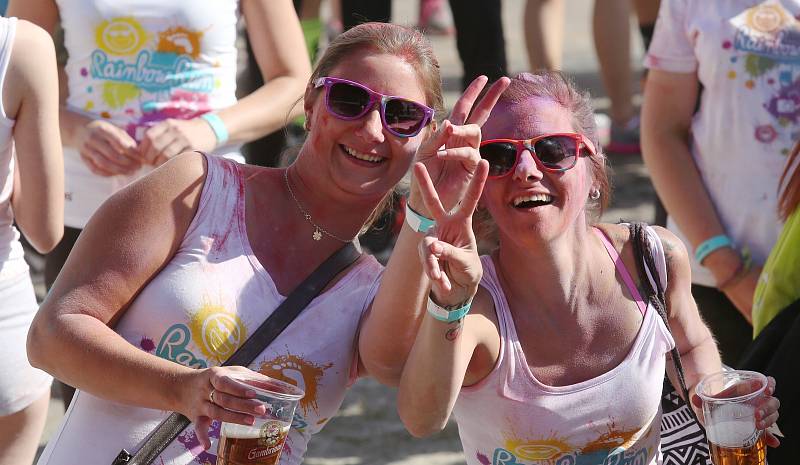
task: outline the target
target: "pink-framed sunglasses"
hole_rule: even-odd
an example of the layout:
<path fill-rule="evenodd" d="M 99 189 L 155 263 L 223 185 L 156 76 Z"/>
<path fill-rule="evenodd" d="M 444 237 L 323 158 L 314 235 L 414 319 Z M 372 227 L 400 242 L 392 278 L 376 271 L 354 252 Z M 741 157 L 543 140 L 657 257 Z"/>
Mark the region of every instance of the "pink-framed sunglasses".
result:
<path fill-rule="evenodd" d="M 320 77 L 314 81 L 315 88 L 325 87 L 325 102 L 327 110 L 336 117 L 345 120 L 353 120 L 361 118 L 374 108 L 376 103 L 380 102 L 379 111 L 383 127 L 395 136 L 406 138 L 415 136 L 432 121 L 434 110 L 420 103 L 402 97 L 385 95 L 374 91 L 357 82 L 333 77 Z"/>
<path fill-rule="evenodd" d="M 581 134 L 573 133 L 555 133 L 541 135 L 531 139 L 522 140 L 510 139 L 493 139 L 481 141 L 479 149 L 481 158 L 487 160 L 489 164 L 489 178 L 499 178 L 512 173 L 518 164 L 523 150 L 528 150 L 532 155 L 538 167 L 544 171 L 558 173 L 566 171 L 576 166 L 578 156 L 587 152 L 591 155 L 595 155 L 594 151 Z"/>

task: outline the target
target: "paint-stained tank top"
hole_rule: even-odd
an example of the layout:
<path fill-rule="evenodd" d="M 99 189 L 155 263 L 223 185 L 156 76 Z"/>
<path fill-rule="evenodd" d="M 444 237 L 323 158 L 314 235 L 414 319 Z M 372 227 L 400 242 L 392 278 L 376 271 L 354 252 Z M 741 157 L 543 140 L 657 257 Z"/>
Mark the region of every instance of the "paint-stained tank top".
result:
<path fill-rule="evenodd" d="M 123 129 L 139 143 L 148 127 L 168 118 L 186 120 L 236 103 L 237 26 L 240 0 L 56 0 L 65 35 L 64 39 L 68 57 L 65 69 L 68 79 L 67 108 L 95 119 L 106 120 Z M 68 226 L 82 228 L 91 215 L 108 196 L 152 169 L 148 164 L 132 175 L 96 176 L 86 167 L 75 148 L 65 147 L 66 188 L 65 219 Z M 231 145 L 215 149 L 214 154 L 241 158 L 238 147 Z"/>
<path fill-rule="evenodd" d="M 665 354 L 674 346 L 674 341 L 655 309 L 644 304 L 612 246 L 607 242 L 609 251 L 644 316 L 641 328 L 630 351 L 620 364 L 602 375 L 576 384 L 556 387 L 543 384 L 531 372 L 522 349 L 512 317 L 491 258 L 487 256 L 482 257 L 484 273 L 482 284 L 492 296 L 498 319 L 501 341 L 500 353 L 494 370 L 479 383 L 462 389 L 454 407 L 454 417 L 458 424 L 467 464 L 472 465 L 597 465 L 620 464 L 653 465 L 662 463 L 659 447 L 661 414 L 660 404 L 665 368 Z M 648 237 L 659 251 L 657 259 L 662 269 L 661 277 L 667 276 L 660 241 L 653 231 L 648 228 Z M 620 309 L 597 309 L 604 311 L 620 311 Z"/>
<path fill-rule="evenodd" d="M 218 157 L 208 157 L 208 172 L 197 212 L 177 253 L 161 272 L 146 286 L 119 322 L 117 330 L 127 341 L 142 350 L 183 365 L 199 368 L 218 365 L 228 358 L 283 300 L 270 276 L 254 255 L 245 229 L 244 182 L 238 164 Z M 347 387 L 354 381 L 357 370 L 356 342 L 359 323 L 376 290 L 382 267 L 372 256 L 363 256 L 349 273 L 311 303 L 298 317 L 255 361 L 249 368 L 299 386 L 307 392 L 297 410 L 280 463 L 286 465 L 300 464 L 310 437 L 321 429 L 340 407 Z M 122 448 L 133 451 L 168 413 L 111 402 L 79 391 L 72 403 L 58 432 L 54 434 L 40 461 L 39 465 L 109 464 Z M 215 465 L 219 426 L 216 421 L 211 432 L 213 446 L 207 451 L 201 450 L 192 424 L 153 463 L 168 465 Z"/>

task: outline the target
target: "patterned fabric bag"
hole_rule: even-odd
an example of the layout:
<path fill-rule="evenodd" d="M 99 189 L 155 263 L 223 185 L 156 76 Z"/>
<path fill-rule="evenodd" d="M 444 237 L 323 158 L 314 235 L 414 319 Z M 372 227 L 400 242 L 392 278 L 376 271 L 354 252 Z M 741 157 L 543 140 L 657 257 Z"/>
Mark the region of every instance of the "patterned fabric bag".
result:
<path fill-rule="evenodd" d="M 662 399 L 661 446 L 663 457 L 663 465 L 712 465 L 704 428 L 699 422 L 694 412 L 684 400 L 689 398 L 679 353 L 676 347 L 670 353 L 680 385 L 677 390 L 665 376 Z M 658 269 L 655 265 L 651 245 L 647 238 L 646 223 L 633 223 L 629 225 L 635 256 L 642 258 L 636 263 L 639 277 L 646 294 L 646 299 L 657 311 L 669 330 L 669 326 L 665 302 L 665 291 L 662 287 Z M 648 275 L 653 277 L 656 286 L 654 290 Z M 684 394 L 682 398 L 678 389 Z"/>

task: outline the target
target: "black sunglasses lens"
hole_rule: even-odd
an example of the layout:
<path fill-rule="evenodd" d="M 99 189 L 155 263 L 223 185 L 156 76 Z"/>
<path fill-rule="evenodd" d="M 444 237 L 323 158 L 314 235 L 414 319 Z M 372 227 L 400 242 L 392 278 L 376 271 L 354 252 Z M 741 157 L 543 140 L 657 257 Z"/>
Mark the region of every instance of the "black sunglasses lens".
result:
<path fill-rule="evenodd" d="M 369 94 L 362 88 L 346 83 L 335 83 L 330 85 L 328 92 L 328 107 L 330 111 L 339 116 L 348 118 L 360 116 L 365 110 L 370 100 Z"/>
<path fill-rule="evenodd" d="M 479 150 L 481 158 L 485 160 L 489 163 L 489 176 L 501 176 L 506 174 L 513 168 L 516 161 L 517 151 L 515 144 L 506 142 L 494 142 L 480 146 Z"/>
<path fill-rule="evenodd" d="M 386 101 L 384 117 L 389 130 L 401 135 L 408 136 L 416 134 L 421 128 L 426 116 L 423 108 L 418 104 L 412 101 L 397 98 L 393 98 Z"/>
<path fill-rule="evenodd" d="M 563 136 L 551 136 L 538 140 L 534 145 L 534 151 L 539 160 L 545 167 L 560 170 L 569 168 L 573 166 L 577 152 L 577 141 L 571 137 Z"/>

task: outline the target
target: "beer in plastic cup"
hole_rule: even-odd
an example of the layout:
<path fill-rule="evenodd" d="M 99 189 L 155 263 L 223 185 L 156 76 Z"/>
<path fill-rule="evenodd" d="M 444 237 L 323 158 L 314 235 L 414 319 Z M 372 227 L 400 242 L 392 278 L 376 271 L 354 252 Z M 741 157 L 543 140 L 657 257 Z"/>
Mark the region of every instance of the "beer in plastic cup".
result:
<path fill-rule="evenodd" d="M 750 371 L 732 370 L 707 375 L 697 386 L 697 394 L 702 400 L 706 431 L 714 465 L 766 465 L 765 431 L 757 429 L 755 415 L 758 400 L 767 387 L 767 378 L 762 374 Z"/>
<path fill-rule="evenodd" d="M 263 402 L 266 408 L 265 414 L 256 417 L 252 426 L 222 422 L 217 452 L 217 465 L 274 465 L 278 463 L 284 443 L 289 431 L 297 404 L 305 393 L 296 386 L 262 375 L 255 374 L 236 378 L 256 391 L 257 399 Z"/>

